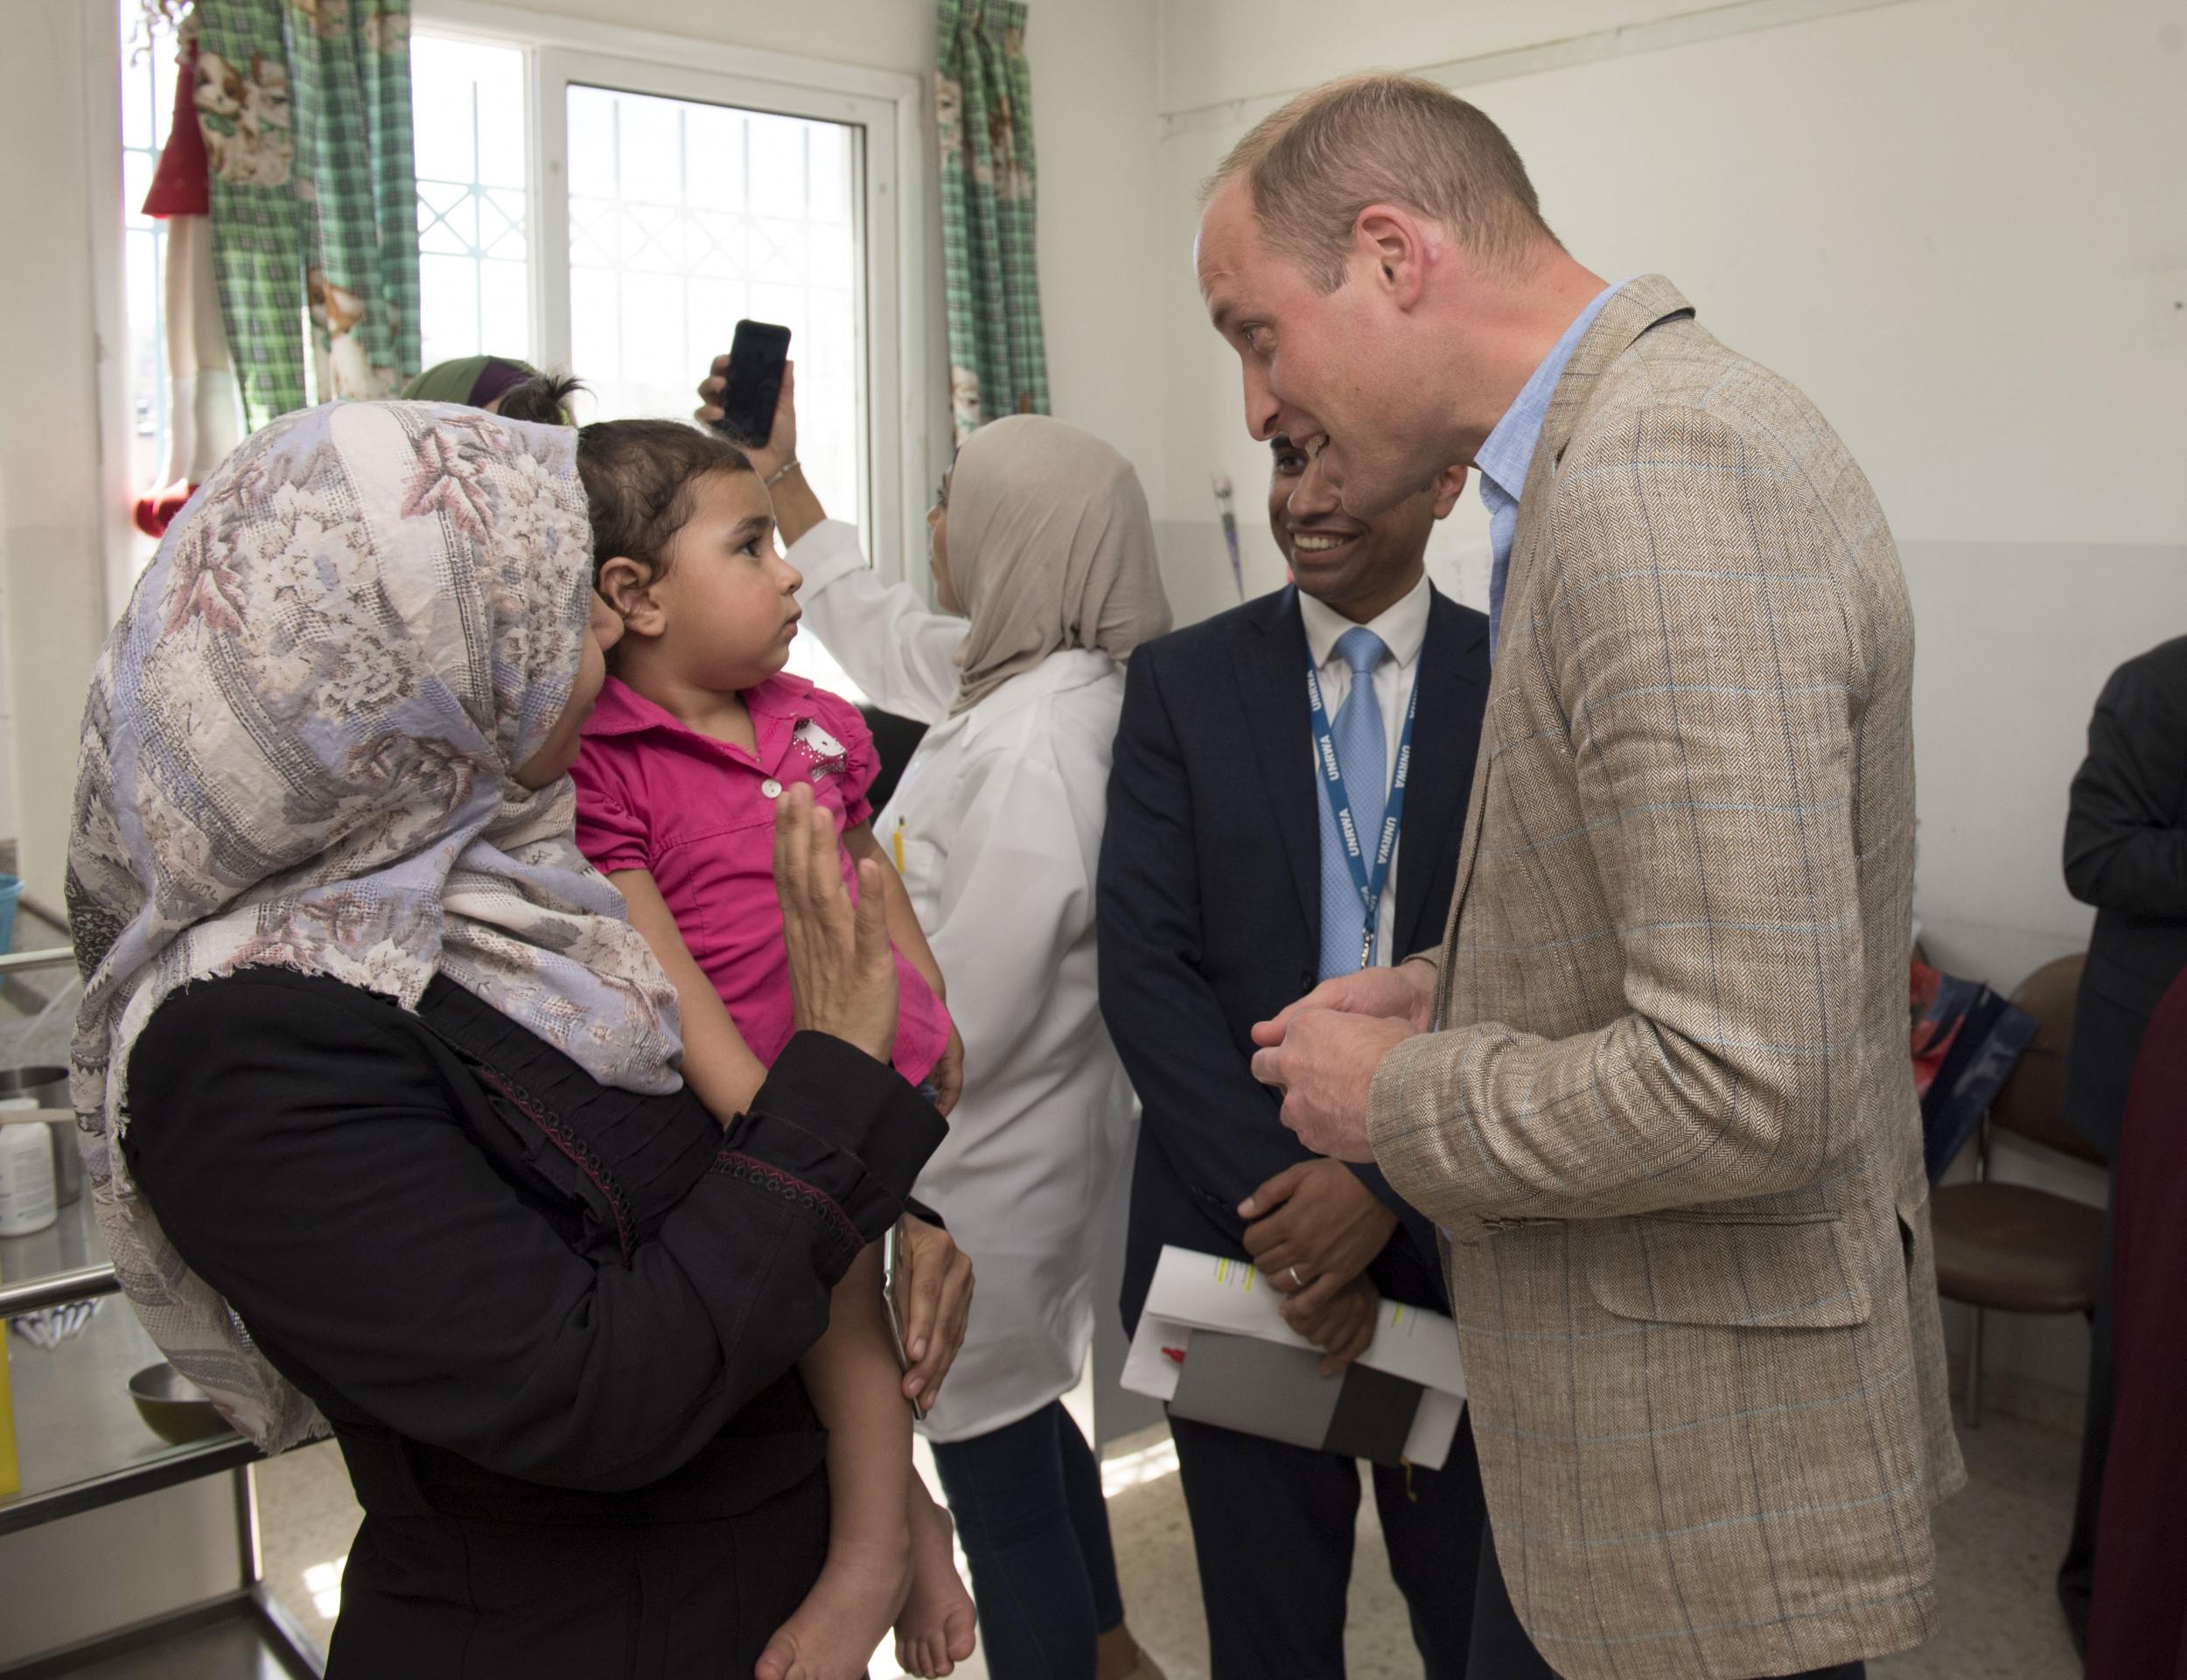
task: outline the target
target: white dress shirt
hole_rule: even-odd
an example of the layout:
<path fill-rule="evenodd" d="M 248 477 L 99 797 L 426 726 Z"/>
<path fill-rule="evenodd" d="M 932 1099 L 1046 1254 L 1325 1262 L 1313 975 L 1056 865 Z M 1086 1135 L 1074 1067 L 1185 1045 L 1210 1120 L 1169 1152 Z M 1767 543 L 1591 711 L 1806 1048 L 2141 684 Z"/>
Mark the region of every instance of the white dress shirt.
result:
<path fill-rule="evenodd" d="M 1430 584 L 1424 575 L 1409 593 L 1366 625 L 1387 646 L 1390 655 L 1375 669 L 1374 686 L 1383 723 L 1386 753 L 1383 789 L 1386 796 L 1394 772 L 1408 707 L 1410 701 L 1429 618 L 1431 601 Z M 1309 650 L 1317 666 L 1325 708 L 1332 726 L 1350 692 L 1351 670 L 1335 651 L 1338 639 L 1355 624 L 1333 609 L 1301 591 L 1298 598 Z M 1408 953 L 1393 951 L 1401 840 L 1393 847 L 1388 879 L 1379 905 L 1376 934 L 1376 961 L 1386 965 L 1401 962 Z M 1319 764 L 1311 733 L 1301 742 L 1316 768 L 1316 785 L 1320 785 Z"/>

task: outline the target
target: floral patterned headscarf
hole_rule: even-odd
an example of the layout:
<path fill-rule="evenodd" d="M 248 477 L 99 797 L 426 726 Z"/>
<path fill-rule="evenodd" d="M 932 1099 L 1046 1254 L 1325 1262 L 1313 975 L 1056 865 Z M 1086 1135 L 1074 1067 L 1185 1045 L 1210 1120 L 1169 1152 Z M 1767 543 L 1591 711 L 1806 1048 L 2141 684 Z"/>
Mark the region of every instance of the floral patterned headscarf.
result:
<path fill-rule="evenodd" d="M 590 593 L 590 538 L 570 433 L 440 404 L 346 403 L 289 415 L 250 436 L 197 493 L 173 524 L 94 668 L 83 733 L 67 878 L 68 917 L 87 986 L 76 1028 L 72 1086 L 100 1217 L 120 1279 L 150 1336 L 245 1433 L 271 1452 L 319 1431 L 317 1412 L 265 1362 L 221 1297 L 183 1264 L 129 1179 L 122 1149 L 129 1050 L 160 1000 L 188 981 L 266 964 L 328 976 L 413 1007 L 437 972 L 562 1049 L 602 1082 L 646 1092 L 675 1090 L 680 1040 L 674 993 L 610 886 L 576 851 L 569 780 L 532 793 L 509 779 L 558 721 L 576 676 Z"/>

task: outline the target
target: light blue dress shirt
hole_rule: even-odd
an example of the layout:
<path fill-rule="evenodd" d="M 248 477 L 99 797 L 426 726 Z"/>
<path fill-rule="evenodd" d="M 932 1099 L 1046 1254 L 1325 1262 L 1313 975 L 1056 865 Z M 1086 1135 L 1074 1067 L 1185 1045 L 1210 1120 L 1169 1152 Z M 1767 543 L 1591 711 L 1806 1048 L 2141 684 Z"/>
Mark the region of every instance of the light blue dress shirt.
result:
<path fill-rule="evenodd" d="M 1608 301 L 1629 282 L 1630 276 L 1600 292 L 1575 319 L 1538 366 L 1477 453 L 1474 463 L 1483 503 L 1490 512 L 1492 559 L 1489 606 L 1491 659 L 1495 659 L 1499 638 L 1501 612 L 1517 519 L 1529 468 L 1557 386 L 1572 354 Z"/>

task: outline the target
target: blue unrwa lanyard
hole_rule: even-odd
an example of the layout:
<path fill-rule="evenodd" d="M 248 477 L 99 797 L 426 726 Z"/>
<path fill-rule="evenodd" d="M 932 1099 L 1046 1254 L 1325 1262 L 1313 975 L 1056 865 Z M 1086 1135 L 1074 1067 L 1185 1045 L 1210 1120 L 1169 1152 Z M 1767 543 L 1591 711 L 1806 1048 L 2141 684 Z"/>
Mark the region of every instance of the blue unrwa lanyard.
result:
<path fill-rule="evenodd" d="M 1385 889 L 1401 822 L 1408 775 L 1411 739 L 1417 701 L 1418 671 L 1410 692 L 1394 770 L 1371 872 L 1364 855 L 1310 650 L 1308 656 L 1307 678 L 1317 760 L 1328 787 L 1328 796 L 1364 912 L 1360 967 L 1372 966 L 1378 929 L 1380 900 Z M 1377 704 L 1371 685 L 1363 702 Z"/>

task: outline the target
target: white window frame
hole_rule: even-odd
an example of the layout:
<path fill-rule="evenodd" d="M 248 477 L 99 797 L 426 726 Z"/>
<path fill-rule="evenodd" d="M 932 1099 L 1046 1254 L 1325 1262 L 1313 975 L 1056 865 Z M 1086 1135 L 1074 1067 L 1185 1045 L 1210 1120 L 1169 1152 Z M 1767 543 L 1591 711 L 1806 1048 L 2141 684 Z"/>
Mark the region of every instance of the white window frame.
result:
<path fill-rule="evenodd" d="M 415 27 L 526 50 L 531 134 L 528 191 L 535 345 L 543 365 L 568 366 L 570 343 L 568 188 L 559 163 L 566 150 L 566 89 L 572 82 L 858 126 L 865 137 L 857 177 L 863 209 L 860 234 L 866 332 L 865 421 L 859 465 L 870 498 L 866 549 L 884 581 L 906 581 L 913 534 L 923 528 L 930 460 L 927 330 L 914 297 L 925 269 L 923 87 L 917 77 L 524 10 L 481 0 L 413 0 Z M 723 322 L 723 350 L 735 323 Z"/>
<path fill-rule="evenodd" d="M 129 515 L 134 498 L 151 487 L 135 484 L 130 335 L 127 296 L 122 116 L 122 38 L 119 5 L 109 0 L 94 0 L 80 10 L 86 79 L 86 179 L 94 196 L 90 220 L 90 254 L 97 405 L 103 500 L 100 541 L 108 619 L 117 618 L 128 604 L 146 558 L 144 540 Z"/>

